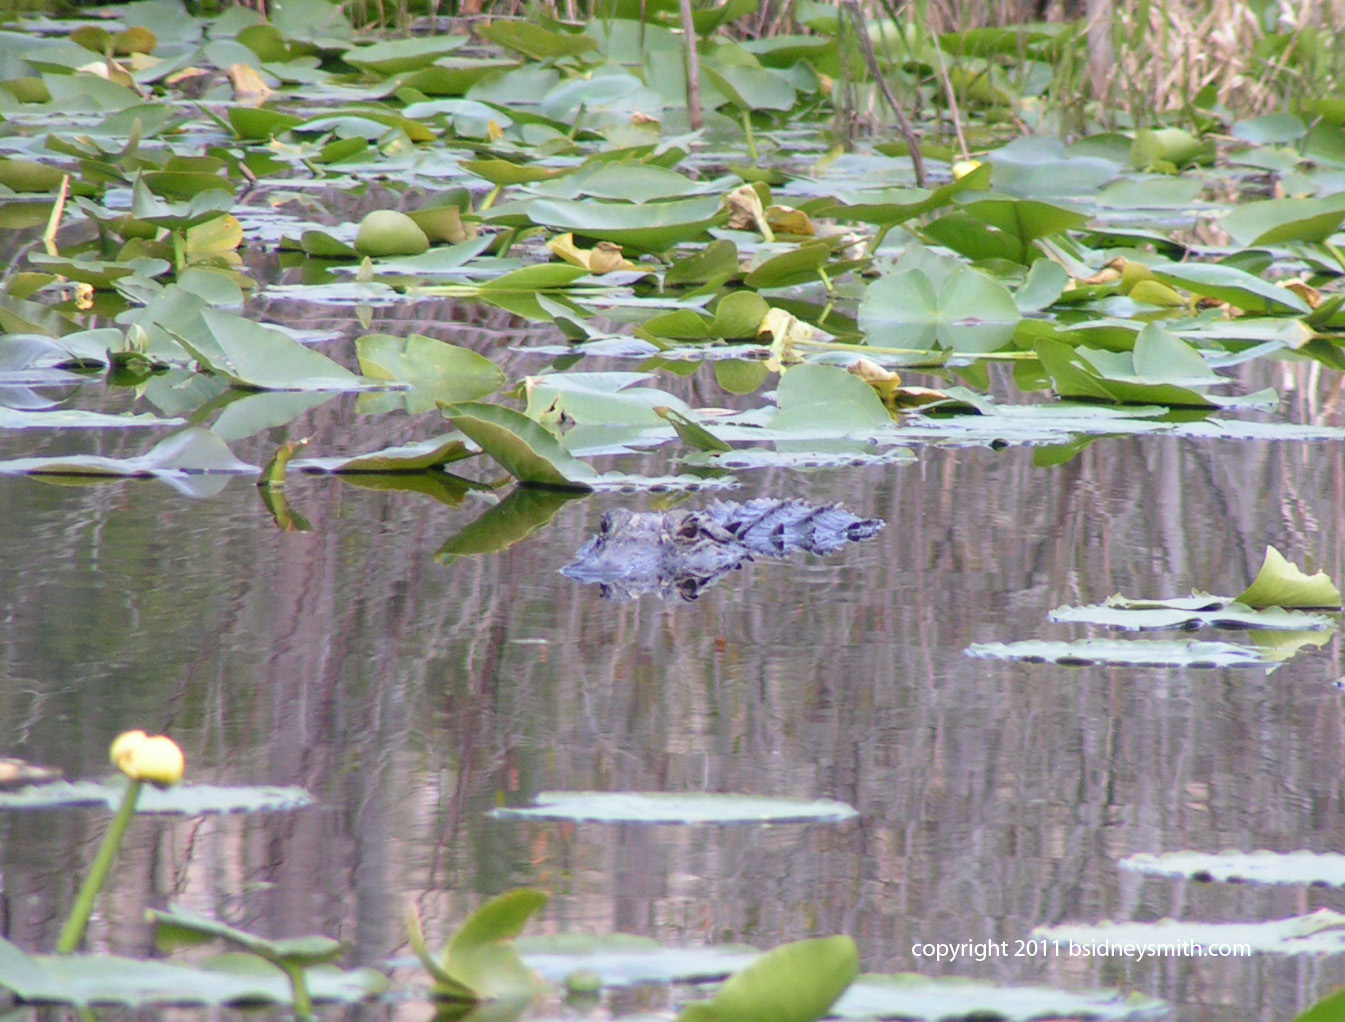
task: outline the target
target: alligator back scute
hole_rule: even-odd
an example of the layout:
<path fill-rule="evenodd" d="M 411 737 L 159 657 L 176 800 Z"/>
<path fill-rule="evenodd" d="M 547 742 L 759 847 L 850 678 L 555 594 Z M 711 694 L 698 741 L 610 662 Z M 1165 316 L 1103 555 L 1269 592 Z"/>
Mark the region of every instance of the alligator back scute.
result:
<path fill-rule="evenodd" d="M 814 505 L 798 499 L 761 498 L 743 503 L 717 501 L 698 511 L 636 512 L 618 508 L 605 513 L 599 530 L 560 571 L 577 581 L 598 583 L 605 598 L 624 601 L 649 593 L 692 601 L 724 575 L 757 556 L 781 558 L 798 551 L 827 555 L 849 542 L 871 538 L 886 525 L 881 519 L 860 519 L 838 504 Z"/>

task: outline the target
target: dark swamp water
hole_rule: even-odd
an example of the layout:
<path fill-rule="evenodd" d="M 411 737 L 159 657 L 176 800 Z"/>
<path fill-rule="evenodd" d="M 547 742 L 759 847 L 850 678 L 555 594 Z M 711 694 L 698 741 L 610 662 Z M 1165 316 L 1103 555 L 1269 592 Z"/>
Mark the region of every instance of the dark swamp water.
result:
<path fill-rule="evenodd" d="M 747 565 L 692 603 L 613 602 L 559 573 L 611 507 L 658 508 L 659 494 L 605 494 L 565 505 L 550 526 L 501 554 L 448 560 L 435 553 L 485 506 L 474 498 L 451 508 L 420 494 L 362 489 L 331 477 L 292 477 L 286 493 L 312 530 L 281 531 L 246 478 L 198 500 L 145 480 L 69 488 L 16 477 L 0 481 L 3 670 L 0 674 L 0 750 L 81 776 L 105 774 L 107 742 L 123 728 L 168 729 L 184 747 L 193 781 L 305 786 L 318 803 L 299 812 L 138 823 L 91 930 L 92 948 L 144 954 L 153 942 L 142 909 L 173 900 L 272 936 L 325 933 L 350 944 L 352 963 L 406 954 L 403 913 L 417 903 L 434 939 L 491 894 L 526 883 L 553 897 L 533 931 L 635 932 L 678 945 L 737 940 L 762 945 L 839 932 L 858 940 L 865 968 L 1149 992 L 1178 1005 L 1182 1020 L 1286 1019 L 1345 977 L 1337 958 L 1125 959 L 1002 956 L 946 964 L 912 956 L 916 942 L 1017 941 L 1038 925 L 1116 919 L 1259 920 L 1345 904 L 1339 891 L 1142 880 L 1115 865 L 1134 851 L 1340 849 L 1345 842 L 1345 700 L 1338 638 L 1269 671 L 1074 667 L 971 659 L 969 643 L 1088 635 L 1046 620 L 1051 609 L 1108 597 L 1241 592 L 1270 542 L 1296 562 L 1345 577 L 1345 479 L 1336 445 L 1103 438 L 1061 466 L 1035 467 L 1030 448 L 921 450 L 911 465 L 746 474 L 733 497 L 800 496 L 887 521 L 879 536 L 829 555 Z M 842 826 L 694 827 L 513 822 L 489 813 L 552 789 L 732 792 L 845 800 L 862 815 Z M 26 948 L 50 948 L 107 818 L 98 812 L 0 814 L 4 933 Z M 312 434 L 323 452 L 369 449 L 426 433 L 434 424 L 359 416 L 352 401 L 335 400 L 237 453 L 258 461 L 281 439 Z M 522 339 L 499 314 L 465 312 L 463 324 L 416 322 L 416 328 L 491 352 L 514 378 L 545 363 L 506 348 Z M 1268 380 L 1286 394 L 1289 420 L 1338 425 L 1335 387 L 1302 368 Z M 5 455 L 148 446 L 123 436 L 4 437 Z M 370 1017 L 427 1017 L 425 1004 L 358 1009 Z M 689 398 L 712 377 L 684 380 Z"/>

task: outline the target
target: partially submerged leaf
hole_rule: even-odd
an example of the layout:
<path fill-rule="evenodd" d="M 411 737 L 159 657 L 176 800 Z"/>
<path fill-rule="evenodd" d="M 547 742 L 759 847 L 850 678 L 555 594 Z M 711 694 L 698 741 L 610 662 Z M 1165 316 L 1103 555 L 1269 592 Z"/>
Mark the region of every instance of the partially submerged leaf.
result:
<path fill-rule="evenodd" d="M 1345 915 L 1328 909 L 1321 909 L 1305 915 L 1261 922 L 1214 923 L 1165 919 L 1150 923 L 1105 921 L 1095 924 L 1064 924 L 1036 928 L 1032 935 L 1040 939 L 1069 943 L 1082 949 L 1128 946 L 1135 949 L 1135 955 L 1166 956 L 1174 946 L 1208 949 L 1213 946 L 1248 946 L 1255 952 L 1278 955 L 1314 954 L 1339 954 L 1345 951 Z"/>

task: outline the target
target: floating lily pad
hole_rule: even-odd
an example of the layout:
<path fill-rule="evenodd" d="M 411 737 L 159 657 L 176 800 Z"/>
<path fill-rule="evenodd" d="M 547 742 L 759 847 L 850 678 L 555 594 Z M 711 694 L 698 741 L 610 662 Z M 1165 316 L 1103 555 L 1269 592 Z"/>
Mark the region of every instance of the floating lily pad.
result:
<path fill-rule="evenodd" d="M 969 646 L 966 651 L 972 657 L 1076 666 L 1105 665 L 1109 666 L 1210 668 L 1275 666 L 1279 659 L 1258 648 L 1219 642 L 1147 640 L 1082 639 L 1070 642 L 1060 641 L 1031 640 L 1009 643 L 980 643 Z"/>
<path fill-rule="evenodd" d="M 348 474 L 368 473 L 383 474 L 402 472 L 421 472 L 440 467 L 472 455 L 460 435 L 452 434 L 354 456 L 342 457 L 297 459 L 291 462 L 291 467 L 299 471 Z"/>
<path fill-rule="evenodd" d="M 1279 853 L 1269 851 L 1206 853 L 1191 851 L 1156 854 L 1140 853 L 1121 859 L 1118 864 L 1122 868 L 1147 875 L 1190 879 L 1207 882 L 1345 887 L 1345 854 L 1303 851 Z"/>
<path fill-rule="evenodd" d="M 1105 604 L 1061 607 L 1052 611 L 1049 618 L 1052 622 L 1093 624 L 1115 629 L 1130 630 L 1190 628 L 1205 626 L 1227 628 L 1279 630 L 1321 630 L 1334 627 L 1337 622 L 1326 615 L 1284 610 L 1278 607 L 1256 609 L 1227 598 L 1196 599 L 1202 606 L 1186 608 L 1162 605 L 1162 601 L 1132 601 L 1120 596 L 1112 596 Z"/>
<path fill-rule="evenodd" d="M 1139 994 L 1126 995 L 1112 990 L 1073 992 L 1033 986 L 1007 986 L 957 977 L 933 977 L 915 974 L 878 975 L 866 974 L 860 977 L 833 1007 L 832 1014 L 842 1018 L 893 1018 L 947 1022 L 958 1019 L 993 1020 L 997 1022 L 1026 1022 L 1041 1019 L 1088 1019 L 1109 1020 L 1152 1019 L 1165 1010 L 1164 1002 Z"/>
<path fill-rule="evenodd" d="M 161 441 L 143 455 L 126 458 L 116 458 L 88 455 L 25 458 L 0 461 L 0 473 L 42 475 L 96 477 L 155 477 L 176 485 L 185 476 L 214 473 L 233 474 L 255 472 L 257 467 L 237 459 L 222 440 L 209 430 L 189 427 Z"/>
<path fill-rule="evenodd" d="M 180 334 L 173 335 L 205 368 L 222 376 L 235 386 L 263 390 L 358 390 L 371 385 L 325 356 L 305 346 L 280 330 L 267 327 L 232 313 L 206 308 L 199 314 L 211 333 L 211 338 L 190 338 Z"/>
<path fill-rule="evenodd" d="M 181 784 L 167 789 L 148 787 L 142 788 L 136 812 L 192 816 L 222 813 L 295 810 L 313 804 L 312 795 L 299 787 L 231 786 Z M 93 806 L 103 806 L 113 811 L 121 805 L 126 787 L 124 778 L 104 781 L 55 782 L 0 792 L 0 810 L 33 810 Z"/>
<path fill-rule="evenodd" d="M 196 965 L 98 955 L 28 955 L 10 942 L 0 938 L 0 987 L 10 990 L 21 1002 L 74 1005 L 83 1008 L 107 1004 L 141 1006 L 292 1004 L 291 982 L 284 970 L 253 955 L 233 953 L 216 956 Z M 317 966 L 306 970 L 306 981 L 313 1000 L 324 1002 L 355 1003 L 380 994 L 387 986 L 387 977 L 367 967 L 348 971 L 328 966 Z"/>
<path fill-rule="evenodd" d="M 536 797 L 536 806 L 495 809 L 495 815 L 506 818 L 587 821 L 609 823 L 697 824 L 842 822 L 859 815 L 851 806 L 835 801 L 774 798 L 734 794 L 699 794 L 616 792 L 542 792 Z"/>
<path fill-rule="evenodd" d="M 1166 958 L 1174 947 L 1246 946 L 1253 952 L 1281 955 L 1314 954 L 1339 954 L 1345 951 L 1345 915 L 1328 909 L 1322 909 L 1305 915 L 1253 923 L 1212 923 L 1166 919 L 1150 923 L 1105 921 L 1095 924 L 1066 924 L 1036 928 L 1033 932 L 1034 937 L 1084 949 L 1089 948 L 1100 954 L 1118 954 L 1117 948 L 1129 948 L 1128 959 L 1134 962 L 1142 951 L 1152 956 Z"/>
<path fill-rule="evenodd" d="M 761 952 L 745 945 L 714 945 L 686 948 L 665 947 L 654 938 L 619 933 L 606 935 L 566 934 L 519 938 L 514 944 L 527 964 L 549 981 L 559 984 L 578 969 L 596 972 L 605 988 L 721 980 L 758 959 Z"/>
<path fill-rule="evenodd" d="M 728 213 L 721 211 L 721 202 L 717 195 L 643 204 L 541 199 L 532 201 L 526 208 L 527 217 L 536 224 L 594 239 L 612 241 L 630 250 L 659 253 L 703 235 L 709 229 L 727 220 Z"/>
<path fill-rule="evenodd" d="M 357 338 L 356 345 L 361 371 L 367 378 L 398 381 L 410 384 L 413 390 L 401 396 L 412 414 L 433 410 L 436 401 L 451 403 L 487 396 L 504 384 L 504 373 L 490 360 L 475 352 L 419 334 L 400 337 L 384 334 L 372 334 Z"/>

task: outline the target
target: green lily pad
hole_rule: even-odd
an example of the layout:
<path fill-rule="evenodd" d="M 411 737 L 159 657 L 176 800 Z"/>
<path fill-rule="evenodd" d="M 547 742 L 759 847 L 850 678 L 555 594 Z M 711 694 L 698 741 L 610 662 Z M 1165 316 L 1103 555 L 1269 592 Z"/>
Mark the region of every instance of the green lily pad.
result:
<path fill-rule="evenodd" d="M 284 970 L 253 955 L 233 954 L 220 955 L 195 965 L 103 955 L 28 955 L 10 942 L 0 938 L 0 987 L 10 990 L 21 1002 L 74 1005 L 85 1009 L 98 1005 L 156 1006 L 292 1004 L 290 980 Z M 318 966 L 306 971 L 308 989 L 315 1002 L 355 1003 L 379 995 L 387 986 L 387 977 L 371 969 L 342 970 L 329 966 Z"/>
<path fill-rule="evenodd" d="M 1296 242 L 1323 243 L 1339 230 L 1345 218 L 1345 192 L 1323 198 L 1300 198 L 1274 199 L 1243 204 L 1221 219 L 1220 225 L 1240 246 L 1272 245 Z"/>
<path fill-rule="evenodd" d="M 979 658 L 1058 664 L 1064 666 L 1106 665 L 1110 666 L 1211 668 L 1276 666 L 1280 659 L 1258 648 L 1211 641 L 1083 639 L 1070 642 L 1060 641 L 1031 640 L 1009 643 L 978 643 L 967 647 L 966 654 Z"/>
<path fill-rule="evenodd" d="M 874 344 L 920 351 L 946 347 L 958 353 L 989 353 L 1006 345 L 1011 340 L 1021 315 L 1011 293 L 996 281 L 970 266 L 959 264 L 948 269 L 942 279 L 932 278 L 924 269 L 914 268 L 887 275 L 870 285 L 859 308 L 859 325 Z"/>
<path fill-rule="evenodd" d="M 1155 265 L 1151 270 L 1154 279 L 1166 284 L 1183 287 L 1197 294 L 1225 302 L 1243 311 L 1272 315 L 1292 314 L 1305 315 L 1311 311 L 1306 303 L 1293 292 L 1266 282 L 1251 274 L 1231 266 L 1195 263 Z"/>
<path fill-rule="evenodd" d="M 237 459 L 222 440 L 209 430 L 189 427 L 159 442 L 144 455 L 122 458 L 86 455 L 23 458 L 0 461 L 0 473 L 104 478 L 127 477 L 154 477 L 178 486 L 193 475 L 218 473 L 233 474 L 257 472 L 257 467 Z"/>
<path fill-rule="evenodd" d="M 175 339 L 206 368 L 242 388 L 261 390 L 357 390 L 371 385 L 322 354 L 305 346 L 280 330 L 267 327 L 241 316 L 207 307 L 199 315 L 210 332 L 209 338 L 189 337 L 174 332 Z"/>
<path fill-rule="evenodd" d="M 412 391 L 397 396 L 404 399 L 408 411 L 415 414 L 433 410 L 437 401 L 452 403 L 487 396 L 504 384 L 505 378 L 501 369 L 488 359 L 470 350 L 418 334 L 401 337 L 384 334 L 370 334 L 357 339 L 356 346 L 361 372 L 369 379 L 402 381 L 411 385 Z"/>
<path fill-rule="evenodd" d="M 439 468 L 472 455 L 460 435 L 450 434 L 353 456 L 297 459 L 289 463 L 296 471 L 346 474 L 363 474 L 419 473 Z"/>
<path fill-rule="evenodd" d="M 507 892 L 486 902 L 462 924 L 450 940 L 441 958 L 435 959 L 427 950 L 417 914 L 413 911 L 408 920 L 410 942 L 419 959 L 436 982 L 435 993 L 439 998 L 460 1001 L 507 1000 L 529 999 L 537 991 L 539 978 L 522 961 L 513 942 L 529 919 L 547 902 L 544 892 L 525 888 Z"/>
<path fill-rule="evenodd" d="M 495 809 L 495 816 L 514 819 L 568 820 L 578 822 L 667 824 L 702 824 L 842 822 L 858 815 L 852 807 L 837 801 L 761 797 L 735 794 L 687 794 L 652 792 L 542 792 L 536 797 L 534 806 Z"/>
<path fill-rule="evenodd" d="M 1165 1010 L 1164 1002 L 1139 994 L 1126 995 L 1110 990 L 1075 992 L 1035 986 L 1008 986 L 958 977 L 934 977 L 916 974 L 876 975 L 864 974 L 847 990 L 831 1011 L 840 1018 L 896 1018 L 936 1022 L 958 1019 L 993 1019 L 997 1022 L 1029 1022 L 1040 1019 L 1149 1020 Z"/>
<path fill-rule="evenodd" d="M 612 241 L 630 250 L 659 253 L 703 235 L 707 230 L 726 221 L 729 215 L 721 209 L 721 200 L 716 195 L 642 204 L 542 199 L 534 200 L 527 205 L 526 214 L 533 223 L 597 240 Z"/>
<path fill-rule="evenodd" d="M 721 980 L 757 960 L 761 952 L 745 945 L 713 945 L 685 948 L 665 947 L 653 938 L 621 933 L 608 934 L 559 933 L 544 936 L 519 938 L 514 944 L 526 963 L 551 983 L 563 983 L 567 976 L 579 970 L 591 971 L 599 976 L 604 987 L 622 987 Z"/>
<path fill-rule="evenodd" d="M 342 55 L 343 60 L 354 67 L 384 75 L 396 75 L 417 70 L 433 63 L 463 46 L 469 40 L 467 35 L 436 34 L 430 36 L 385 40 L 370 45 L 351 48 Z"/>
<path fill-rule="evenodd" d="M 591 480 L 598 475 L 592 467 L 569 454 L 555 437 L 537 423 L 522 414 L 502 406 L 479 403 L 466 403 L 443 407 L 443 413 L 455 427 L 471 439 L 523 484 L 583 492 L 592 489 Z"/>
<path fill-rule="evenodd" d="M 165 789 L 147 786 L 142 789 L 137 805 L 137 813 L 191 816 L 222 813 L 296 810 L 312 804 L 313 798 L 306 790 L 297 787 L 223 786 L 184 783 Z M 82 806 L 102 806 L 115 811 L 123 802 L 127 781 L 120 777 L 105 781 L 58 782 L 31 786 L 0 792 L 0 810 L 22 810 L 63 809 Z"/>
<path fill-rule="evenodd" d="M 1101 605 L 1059 607 L 1048 616 L 1052 622 L 1093 624 L 1120 630 L 1186 629 L 1204 626 L 1224 628 L 1258 629 L 1287 631 L 1328 629 L 1336 626 L 1336 621 L 1326 615 L 1284 610 L 1278 607 L 1256 609 L 1228 598 L 1214 598 L 1205 601 L 1205 606 L 1186 608 L 1166 606 L 1150 601 L 1133 601 L 1114 595 Z"/>
<path fill-rule="evenodd" d="M 1345 887 L 1345 854 L 1302 851 L 1281 853 L 1264 851 L 1207 853 L 1192 851 L 1173 852 L 1156 855 L 1145 853 L 1131 855 L 1118 861 L 1120 868 L 1146 875 L 1190 879 L 1203 882 Z"/>
<path fill-rule="evenodd" d="M 852 983 L 859 971 L 859 952 L 853 940 L 845 935 L 792 942 L 772 950 L 729 978 L 710 1000 L 690 1003 L 678 1016 L 678 1022 L 815 1022 L 827 1015 L 830 1008 Z"/>
<path fill-rule="evenodd" d="M 1295 565 L 1288 562 L 1280 552 L 1268 545 L 1262 566 L 1251 586 L 1236 598 L 1238 602 L 1254 607 L 1311 608 L 1340 607 L 1342 602 L 1340 591 L 1322 570 L 1309 577 Z"/>

